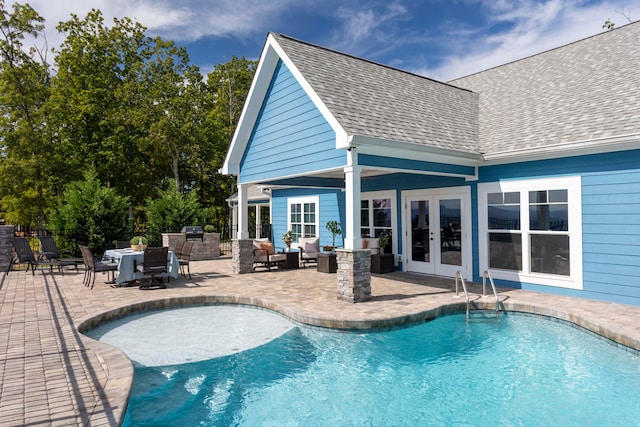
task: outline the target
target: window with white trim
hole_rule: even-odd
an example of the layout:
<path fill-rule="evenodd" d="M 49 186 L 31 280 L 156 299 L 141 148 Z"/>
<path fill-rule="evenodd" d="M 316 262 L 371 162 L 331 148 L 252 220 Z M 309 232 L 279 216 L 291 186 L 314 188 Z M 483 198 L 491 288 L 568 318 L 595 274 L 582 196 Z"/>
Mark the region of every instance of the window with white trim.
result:
<path fill-rule="evenodd" d="M 395 205 L 396 207 L 395 192 L 381 191 L 379 192 L 370 192 L 361 194 L 361 208 L 360 212 L 361 216 L 361 237 L 368 237 L 377 238 L 384 232 L 390 236 L 389 242 L 385 250 L 389 253 L 393 252 L 394 236 L 393 229 L 396 222 Z"/>
<path fill-rule="evenodd" d="M 293 242 L 297 243 L 300 237 L 318 237 L 318 197 L 312 197 L 310 198 L 294 198 L 288 199 L 288 229 L 292 231 L 293 235 Z"/>
<path fill-rule="evenodd" d="M 510 280 L 581 289 L 582 285 L 582 267 L 581 182 L 580 177 L 566 177 L 562 178 L 478 184 L 479 210 L 479 232 L 481 270 L 491 269 L 493 277 Z"/>

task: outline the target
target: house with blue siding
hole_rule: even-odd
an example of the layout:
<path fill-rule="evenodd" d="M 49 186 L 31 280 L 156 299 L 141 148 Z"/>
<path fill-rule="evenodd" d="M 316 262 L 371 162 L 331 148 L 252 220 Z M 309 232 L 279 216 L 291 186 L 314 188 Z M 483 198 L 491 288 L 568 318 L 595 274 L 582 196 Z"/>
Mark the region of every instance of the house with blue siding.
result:
<path fill-rule="evenodd" d="M 479 281 L 487 270 L 499 285 L 579 297 L 640 305 L 640 63 L 640 21 L 551 50 L 449 82 L 441 82 L 274 33 L 268 35 L 250 92 L 223 167 L 223 173 L 237 176 L 238 241 L 248 240 L 248 187 L 255 186 L 268 190 L 274 241 L 288 230 L 294 232 L 294 247 L 300 237 L 319 237 L 322 245 L 332 243 L 326 221 L 337 220 L 344 230 L 337 243 L 345 254 L 366 254 L 365 241 L 386 232 L 392 237 L 385 252 L 394 254 L 395 269 Z"/>

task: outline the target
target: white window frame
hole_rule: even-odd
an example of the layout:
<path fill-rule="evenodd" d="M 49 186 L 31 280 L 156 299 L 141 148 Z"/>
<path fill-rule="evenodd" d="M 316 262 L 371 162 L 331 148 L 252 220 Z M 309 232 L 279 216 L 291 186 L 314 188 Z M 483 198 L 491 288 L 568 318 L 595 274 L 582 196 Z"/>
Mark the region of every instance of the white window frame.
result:
<path fill-rule="evenodd" d="M 375 199 L 390 199 L 391 207 L 391 225 L 392 237 L 391 241 L 393 254 L 398 254 L 397 243 L 398 230 L 397 227 L 397 208 L 396 191 L 392 190 L 386 191 L 364 192 L 360 194 L 360 200 L 370 200 L 369 206 L 370 222 L 373 218 L 371 216 L 373 211 L 373 207 L 371 201 Z M 371 221 L 369 227 L 370 228 L 374 228 Z M 360 207 L 357 214 L 360 215 Z M 360 233 L 359 229 L 358 233 Z"/>
<path fill-rule="evenodd" d="M 522 271 L 491 269 L 492 278 L 541 285 L 583 290 L 582 225 L 581 176 L 566 177 L 525 180 L 513 180 L 478 184 L 478 203 L 479 259 L 480 275 L 489 268 L 489 239 L 487 197 L 488 193 L 495 193 L 520 192 L 521 207 L 520 212 L 522 243 Z M 529 230 L 529 191 L 560 190 L 567 190 L 568 204 L 568 227 L 570 262 L 570 276 L 562 276 L 550 274 L 531 272 L 530 259 L 530 236 L 539 232 Z"/>
<path fill-rule="evenodd" d="M 294 204 L 300 204 L 302 207 L 304 204 L 315 203 L 315 224 L 316 235 L 312 236 L 308 236 L 304 235 L 304 222 L 302 222 L 302 237 L 319 237 L 319 196 L 312 196 L 306 197 L 287 198 L 287 229 L 290 230 L 292 229 L 291 218 L 291 206 Z M 292 244 L 293 247 L 297 248 L 298 246 L 297 242 Z M 304 209 L 302 209 L 302 215 L 304 219 Z"/>

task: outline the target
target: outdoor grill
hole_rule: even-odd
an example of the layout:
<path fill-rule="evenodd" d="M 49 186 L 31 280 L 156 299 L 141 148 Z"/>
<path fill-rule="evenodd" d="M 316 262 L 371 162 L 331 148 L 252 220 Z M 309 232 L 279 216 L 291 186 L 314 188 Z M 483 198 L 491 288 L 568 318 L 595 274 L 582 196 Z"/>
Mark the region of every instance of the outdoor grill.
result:
<path fill-rule="evenodd" d="M 204 236 L 203 226 L 185 226 L 181 229 L 181 233 L 185 234 L 186 241 L 187 240 L 198 240 L 202 241 Z"/>

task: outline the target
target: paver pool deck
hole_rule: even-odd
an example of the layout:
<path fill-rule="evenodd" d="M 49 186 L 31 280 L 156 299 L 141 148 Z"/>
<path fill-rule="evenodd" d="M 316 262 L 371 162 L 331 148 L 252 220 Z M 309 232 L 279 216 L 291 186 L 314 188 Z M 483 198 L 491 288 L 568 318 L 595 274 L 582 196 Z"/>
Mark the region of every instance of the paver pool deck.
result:
<path fill-rule="evenodd" d="M 113 288 L 103 282 L 107 277 L 98 275 L 93 291 L 83 285 L 83 269 L 52 273 L 13 271 L 0 280 L 0 426 L 74 425 L 95 426 L 120 424 L 125 413 L 133 375 L 132 363 L 120 350 L 86 337 L 79 330 L 112 316 L 120 316 L 137 310 L 185 305 L 222 303 L 254 305 L 281 313 L 298 322 L 325 327 L 369 329 L 422 321 L 448 311 L 464 311 L 465 297 L 456 297 L 454 280 L 400 272 L 371 276 L 372 300 L 367 302 L 352 304 L 337 299 L 336 275 L 319 273 L 313 267 L 295 270 L 272 270 L 240 275 L 233 274 L 231 259 L 191 262 L 192 278 L 171 279 L 167 289 L 140 290 L 136 287 Z M 640 350 L 640 307 L 543 294 L 529 291 L 498 288 L 499 299 L 505 309 L 551 316 L 570 321 L 633 349 Z M 495 307 L 495 297 L 481 298 L 482 286 L 470 284 L 470 297 L 475 306 L 491 309 Z"/>

